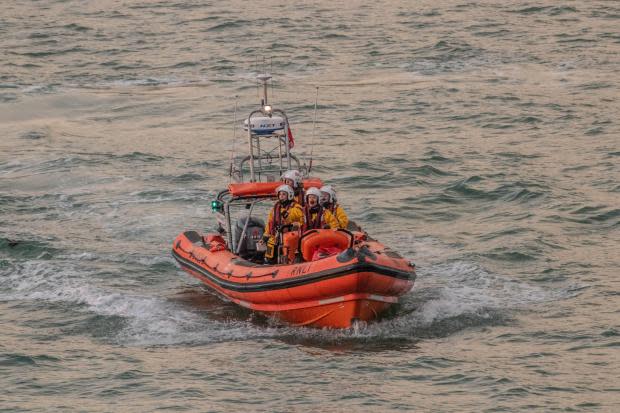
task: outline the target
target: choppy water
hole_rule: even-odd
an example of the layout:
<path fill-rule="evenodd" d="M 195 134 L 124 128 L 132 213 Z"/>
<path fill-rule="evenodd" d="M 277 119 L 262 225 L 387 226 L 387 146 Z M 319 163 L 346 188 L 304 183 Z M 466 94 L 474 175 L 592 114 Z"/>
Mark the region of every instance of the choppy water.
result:
<path fill-rule="evenodd" d="M 620 235 L 620 88 L 620 5 L 610 1 L 525 2 L 521 1 L 315 2 L 304 4 L 183 1 L 14 1 L 3 3 L 0 18 L 0 378 L 1 411 L 453 411 L 620 411 L 620 286 L 618 274 Z M 255 56 L 273 57 L 275 102 L 289 111 L 301 155 L 309 153 L 315 86 L 319 86 L 319 134 L 314 145 L 315 172 L 336 186 L 351 216 L 375 236 L 413 260 L 419 268 L 418 282 L 394 316 L 378 323 L 348 331 L 322 331 L 274 326 L 214 297 L 176 267 L 169 252 L 172 239 L 184 228 L 213 229 L 208 200 L 225 182 L 235 95 L 244 114 L 258 101 L 253 80 Z"/>

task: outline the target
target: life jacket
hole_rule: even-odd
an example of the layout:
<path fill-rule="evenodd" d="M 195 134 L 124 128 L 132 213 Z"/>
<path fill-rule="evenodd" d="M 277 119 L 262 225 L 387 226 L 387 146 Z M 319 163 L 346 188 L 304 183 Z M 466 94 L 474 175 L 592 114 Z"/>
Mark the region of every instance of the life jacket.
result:
<path fill-rule="evenodd" d="M 275 236 L 277 232 L 277 227 L 281 225 L 288 216 L 289 210 L 295 205 L 295 201 L 288 201 L 288 204 L 284 207 L 280 201 L 276 203 L 273 208 L 272 219 L 269 224 L 269 233 L 273 236 Z"/>
<path fill-rule="evenodd" d="M 303 208 L 304 216 L 304 231 L 312 229 L 322 229 L 325 223 L 324 220 L 324 207 L 318 206 L 318 212 L 312 212 L 310 207 L 307 205 Z M 313 214 L 317 214 L 313 217 Z"/>
<path fill-rule="evenodd" d="M 277 202 L 273 207 L 272 218 L 269 224 L 269 233 L 272 235 L 276 235 L 276 228 L 282 224 L 283 215 L 285 219 L 288 214 L 288 207 L 290 207 L 291 203 L 284 207 L 281 202 Z"/>

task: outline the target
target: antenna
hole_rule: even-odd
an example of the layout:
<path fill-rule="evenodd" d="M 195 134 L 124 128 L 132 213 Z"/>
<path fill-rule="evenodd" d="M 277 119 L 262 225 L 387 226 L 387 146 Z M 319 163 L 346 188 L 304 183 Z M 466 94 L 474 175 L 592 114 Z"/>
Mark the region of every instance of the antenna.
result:
<path fill-rule="evenodd" d="M 275 99 L 274 90 L 274 82 L 272 78 L 271 85 L 271 89 L 272 99 Z M 270 57 L 270 74 L 274 75 L 273 74 L 273 57 Z"/>
<path fill-rule="evenodd" d="M 258 55 L 256 55 L 255 58 L 255 64 L 254 69 L 256 73 L 259 73 L 259 66 L 258 59 Z M 260 85 L 258 81 L 256 83 L 256 87 L 257 99 L 260 99 L 260 93 L 259 88 L 260 90 Z"/>
<path fill-rule="evenodd" d="M 311 171 L 312 167 L 313 153 L 314 141 L 316 129 L 317 110 L 318 100 L 318 94 L 319 88 L 320 87 L 316 86 L 316 91 L 315 102 L 314 111 L 313 128 L 311 142 L 311 149 L 309 165 L 308 170 L 308 175 Z"/>
<path fill-rule="evenodd" d="M 268 90 L 268 81 L 273 77 L 269 74 L 265 73 L 261 74 L 260 73 L 257 77 L 258 81 L 262 82 L 263 88 L 263 93 L 262 104 L 263 106 L 268 105 L 268 98 L 267 94 Z"/>
<path fill-rule="evenodd" d="M 236 134 L 236 116 L 238 104 L 238 97 L 239 96 L 235 95 L 235 107 L 233 117 L 233 139 L 231 149 L 230 159 L 229 176 L 229 182 L 232 181 L 233 171 L 233 167 L 235 150 Z"/>

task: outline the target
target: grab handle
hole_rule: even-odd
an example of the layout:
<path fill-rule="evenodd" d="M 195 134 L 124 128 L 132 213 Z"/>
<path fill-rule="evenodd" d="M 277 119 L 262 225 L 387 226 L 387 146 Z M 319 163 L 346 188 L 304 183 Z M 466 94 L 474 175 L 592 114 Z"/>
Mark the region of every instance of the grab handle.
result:
<path fill-rule="evenodd" d="M 354 238 L 355 238 L 352 232 L 346 229 L 339 228 L 337 231 L 343 232 L 347 234 L 348 235 L 350 239 L 350 243 L 349 248 L 353 248 L 354 244 Z"/>

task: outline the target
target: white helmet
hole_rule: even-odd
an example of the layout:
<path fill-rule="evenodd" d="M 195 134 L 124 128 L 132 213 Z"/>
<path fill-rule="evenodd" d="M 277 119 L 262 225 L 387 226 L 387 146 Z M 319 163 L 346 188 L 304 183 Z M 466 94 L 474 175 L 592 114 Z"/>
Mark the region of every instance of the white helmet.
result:
<path fill-rule="evenodd" d="M 300 186 L 302 180 L 302 176 L 300 172 L 297 170 L 287 170 L 282 174 L 281 178 L 282 182 L 285 179 L 289 179 L 293 181 L 296 189 Z"/>
<path fill-rule="evenodd" d="M 313 195 L 317 197 L 317 201 L 321 200 L 320 199 L 321 193 L 319 189 L 315 187 L 311 187 L 305 192 L 306 202 L 307 200 L 309 195 Z"/>
<path fill-rule="evenodd" d="M 290 201 L 294 199 L 294 192 L 292 188 L 288 185 L 284 184 L 277 187 L 275 193 L 276 191 L 276 196 L 278 196 L 280 192 L 286 192 L 287 194 L 287 199 Z"/>
<path fill-rule="evenodd" d="M 331 185 L 326 185 L 322 187 L 321 186 L 320 191 L 328 194 L 329 196 L 329 201 L 330 203 L 334 203 L 337 202 L 336 192 L 335 191 Z"/>

